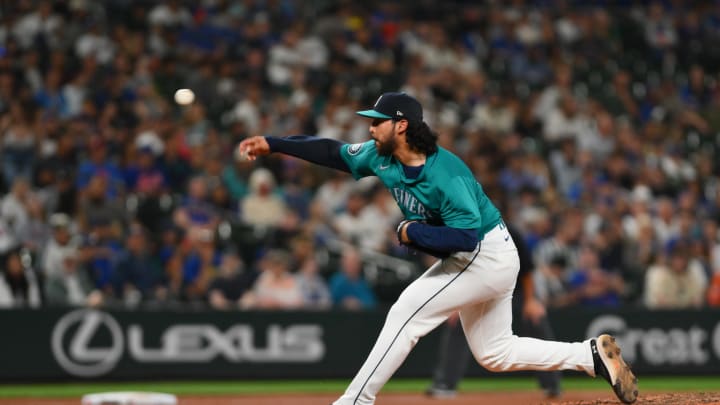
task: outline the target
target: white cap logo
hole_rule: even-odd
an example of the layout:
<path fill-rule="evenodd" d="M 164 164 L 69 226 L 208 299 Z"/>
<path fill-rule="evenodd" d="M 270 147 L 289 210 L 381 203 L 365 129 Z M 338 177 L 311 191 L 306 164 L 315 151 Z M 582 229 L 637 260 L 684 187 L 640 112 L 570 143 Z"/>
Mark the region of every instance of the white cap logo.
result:
<path fill-rule="evenodd" d="M 373 107 L 377 107 L 377 106 L 382 98 L 384 96 L 382 95 L 380 96 L 378 97 L 380 98 L 378 98 L 373 106 Z"/>

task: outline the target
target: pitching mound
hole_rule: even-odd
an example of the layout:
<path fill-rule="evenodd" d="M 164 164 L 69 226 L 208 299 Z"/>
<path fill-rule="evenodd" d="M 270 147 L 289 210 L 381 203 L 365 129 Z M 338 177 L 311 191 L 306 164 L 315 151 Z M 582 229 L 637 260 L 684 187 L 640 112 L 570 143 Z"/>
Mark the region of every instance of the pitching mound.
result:
<path fill-rule="evenodd" d="M 707 393 L 701 392 L 695 393 L 690 392 L 686 393 L 653 393 L 646 395 L 640 395 L 636 404 L 672 405 L 689 404 L 720 404 L 720 393 Z M 565 401 L 560 404 L 567 405 L 589 405 L 612 404 L 620 403 L 614 399 L 608 399 L 606 400 L 595 400 Z"/>

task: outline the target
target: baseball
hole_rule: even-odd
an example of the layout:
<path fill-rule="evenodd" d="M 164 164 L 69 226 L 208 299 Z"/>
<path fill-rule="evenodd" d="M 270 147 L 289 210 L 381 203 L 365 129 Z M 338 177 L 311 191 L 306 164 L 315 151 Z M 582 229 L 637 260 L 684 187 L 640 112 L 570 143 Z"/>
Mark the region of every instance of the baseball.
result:
<path fill-rule="evenodd" d="M 243 162 L 249 160 L 249 157 L 247 152 L 245 151 L 241 151 L 239 147 L 238 146 L 235 150 L 235 157 L 236 161 Z"/>
<path fill-rule="evenodd" d="M 195 97 L 194 93 L 192 90 L 185 88 L 179 89 L 174 93 L 174 98 L 177 103 L 181 105 L 186 105 L 190 104 L 194 101 Z"/>

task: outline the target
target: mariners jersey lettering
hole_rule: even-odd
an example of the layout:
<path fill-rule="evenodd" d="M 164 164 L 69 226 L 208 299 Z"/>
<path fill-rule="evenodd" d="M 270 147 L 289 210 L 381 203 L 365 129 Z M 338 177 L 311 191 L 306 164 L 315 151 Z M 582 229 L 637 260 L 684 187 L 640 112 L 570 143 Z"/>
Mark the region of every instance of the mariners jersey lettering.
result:
<path fill-rule="evenodd" d="M 435 225 L 444 225 L 461 229 L 479 229 L 479 239 L 482 239 L 487 232 L 501 222 L 501 217 L 499 212 L 486 195 L 468 167 L 457 156 L 442 148 L 438 148 L 438 152 L 427 157 L 425 165 L 418 177 L 410 180 L 405 176 L 402 164 L 391 156 L 381 156 L 377 154 L 375 142 L 372 140 L 364 143 L 345 145 L 341 148 L 341 156 L 351 170 L 353 177 L 357 179 L 368 176 L 377 176 L 388 189 L 402 211 L 407 220 L 422 220 Z"/>

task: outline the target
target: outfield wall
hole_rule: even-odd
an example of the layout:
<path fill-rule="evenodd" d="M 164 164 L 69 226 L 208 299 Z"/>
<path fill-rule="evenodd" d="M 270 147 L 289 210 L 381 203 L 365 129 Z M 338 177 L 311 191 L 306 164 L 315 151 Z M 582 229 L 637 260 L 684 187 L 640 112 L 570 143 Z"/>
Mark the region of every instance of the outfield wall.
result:
<path fill-rule="evenodd" d="M 267 312 L 161 311 L 152 310 L 110 311 L 48 309 L 44 310 L 0 310 L 0 381 L 65 380 L 69 379 L 226 378 L 268 378 L 351 377 L 362 362 L 383 323 L 384 312 Z M 551 312 L 551 321 L 559 340 L 579 340 L 605 332 L 612 332 L 620 340 L 625 358 L 639 374 L 720 374 L 720 311 L 677 311 L 652 312 L 636 310 L 609 313 L 575 310 Z M 436 330 L 421 341 L 396 376 L 415 377 L 430 377 L 440 333 Z M 480 367 L 472 366 L 469 374 L 482 374 Z"/>

